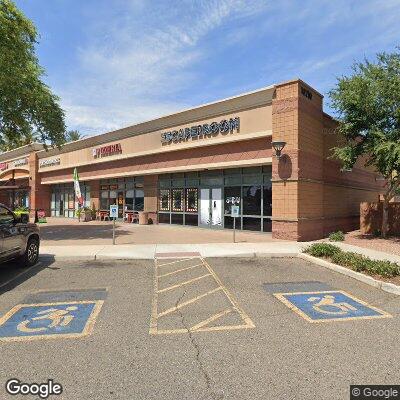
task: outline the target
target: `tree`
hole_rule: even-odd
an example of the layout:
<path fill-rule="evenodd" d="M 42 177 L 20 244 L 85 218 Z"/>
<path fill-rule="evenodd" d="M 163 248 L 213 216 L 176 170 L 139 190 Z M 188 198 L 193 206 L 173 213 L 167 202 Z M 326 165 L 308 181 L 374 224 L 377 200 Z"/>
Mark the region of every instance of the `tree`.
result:
<path fill-rule="evenodd" d="M 352 168 L 356 161 L 361 157 L 365 158 L 365 165 L 372 167 L 385 178 L 385 192 L 383 197 L 382 236 L 386 238 L 388 231 L 388 217 L 389 203 L 400 187 L 400 47 L 393 53 L 378 53 L 374 63 L 366 60 L 362 63 L 355 63 L 352 68 L 352 75 L 339 78 L 336 87 L 329 92 L 333 108 L 338 112 L 339 118 L 338 132 L 344 137 L 344 145 L 334 148 L 334 156 L 342 161 L 344 169 Z"/>
<path fill-rule="evenodd" d="M 66 134 L 66 142 L 70 142 L 79 140 L 85 138 L 86 135 L 82 135 L 78 130 L 68 130 Z"/>
<path fill-rule="evenodd" d="M 11 140 L 7 137 L 1 138 L 3 139 L 0 144 L 0 151 L 5 152 L 5 151 L 9 151 L 18 147 L 24 146 L 33 143 L 38 142 L 39 138 L 37 134 L 34 132 L 30 132 L 23 136 L 18 138 L 12 138 Z"/>
<path fill-rule="evenodd" d="M 39 64 L 35 52 L 35 47 L 37 43 L 37 32 L 32 22 L 23 15 L 11 0 L 0 0 L 0 146 L 15 148 L 34 135 L 45 145 L 49 144 L 59 146 L 65 141 L 64 134 L 65 130 L 64 113 L 59 104 L 59 98 L 53 94 L 48 86 L 42 80 L 45 72 Z"/>

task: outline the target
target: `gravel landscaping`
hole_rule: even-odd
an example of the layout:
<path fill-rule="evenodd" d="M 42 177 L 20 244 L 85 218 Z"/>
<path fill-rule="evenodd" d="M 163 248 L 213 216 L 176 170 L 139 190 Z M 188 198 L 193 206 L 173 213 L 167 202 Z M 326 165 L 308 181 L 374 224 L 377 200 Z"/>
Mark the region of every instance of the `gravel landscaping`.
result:
<path fill-rule="evenodd" d="M 359 231 L 353 231 L 346 234 L 344 243 L 366 248 L 398 255 L 400 256 L 400 237 L 391 237 L 387 239 L 383 239 L 372 235 L 364 235 Z"/>

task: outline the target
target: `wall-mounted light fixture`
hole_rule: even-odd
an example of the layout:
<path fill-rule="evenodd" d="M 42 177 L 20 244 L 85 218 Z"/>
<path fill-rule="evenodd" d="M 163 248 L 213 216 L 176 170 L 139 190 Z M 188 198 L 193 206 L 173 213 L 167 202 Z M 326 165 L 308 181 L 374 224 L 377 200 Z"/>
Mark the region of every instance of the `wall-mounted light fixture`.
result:
<path fill-rule="evenodd" d="M 286 142 L 284 141 L 272 141 L 272 147 L 274 148 L 277 159 L 280 159 L 282 151 L 286 144 Z"/>

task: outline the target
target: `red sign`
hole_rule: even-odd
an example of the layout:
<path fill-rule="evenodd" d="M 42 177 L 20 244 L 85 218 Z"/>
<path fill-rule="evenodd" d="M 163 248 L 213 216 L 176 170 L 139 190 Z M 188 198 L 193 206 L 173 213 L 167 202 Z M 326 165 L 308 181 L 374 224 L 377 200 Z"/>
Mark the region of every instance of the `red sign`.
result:
<path fill-rule="evenodd" d="M 99 158 L 114 155 L 123 153 L 122 152 L 122 148 L 120 143 L 116 143 L 118 144 L 114 144 L 96 148 L 92 149 L 92 153 L 94 158 Z"/>
<path fill-rule="evenodd" d="M 3 171 L 7 169 L 8 169 L 8 163 L 6 162 L 1 162 L 0 165 L 0 170 Z"/>

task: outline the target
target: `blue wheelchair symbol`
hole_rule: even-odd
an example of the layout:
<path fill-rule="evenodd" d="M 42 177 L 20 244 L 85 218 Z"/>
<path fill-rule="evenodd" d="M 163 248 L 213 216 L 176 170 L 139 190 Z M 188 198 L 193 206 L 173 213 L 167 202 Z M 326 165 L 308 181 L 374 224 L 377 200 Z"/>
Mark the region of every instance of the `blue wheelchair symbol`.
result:
<path fill-rule="evenodd" d="M 77 337 L 86 335 L 90 333 L 94 323 L 95 319 L 100 311 L 103 301 L 76 301 L 78 302 L 58 303 L 32 304 L 24 304 L 16 306 L 0 319 L 0 340 L 28 340 L 59 337 L 57 338 Z"/>
<path fill-rule="evenodd" d="M 276 293 L 275 296 L 290 308 L 309 322 L 323 322 L 344 320 L 365 319 L 392 317 L 388 314 L 342 291 L 324 291 L 322 292 L 283 293 Z"/>

